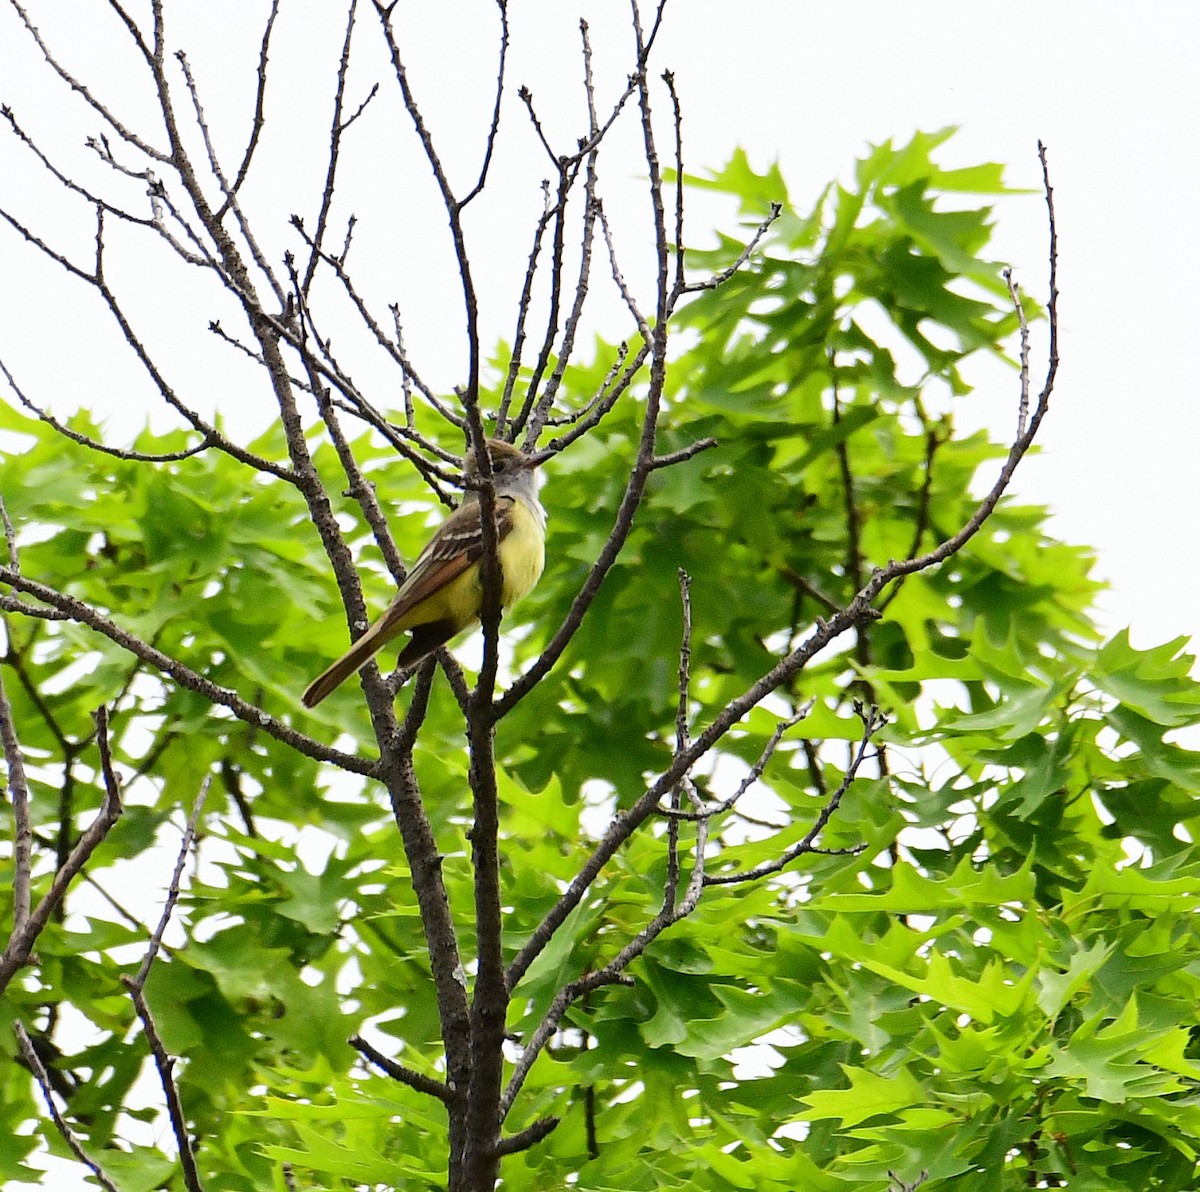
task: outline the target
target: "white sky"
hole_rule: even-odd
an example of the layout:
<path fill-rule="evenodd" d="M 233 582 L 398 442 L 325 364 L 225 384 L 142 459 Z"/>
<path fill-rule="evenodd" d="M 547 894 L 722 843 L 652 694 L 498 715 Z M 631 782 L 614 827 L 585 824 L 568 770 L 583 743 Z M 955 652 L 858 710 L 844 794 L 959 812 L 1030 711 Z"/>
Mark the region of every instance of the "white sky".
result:
<path fill-rule="evenodd" d="M 1094 0 L 1018 0 L 1002 6 L 939 0 L 804 3 L 799 0 L 671 0 L 656 62 L 675 71 L 684 106 L 689 168 L 716 168 L 741 144 L 759 168 L 778 157 L 797 205 L 805 206 L 871 142 L 956 123 L 964 127 L 943 157 L 949 165 L 1001 160 L 1012 184 L 1037 187 L 1036 139 L 1048 144 L 1059 223 L 1062 369 L 1039 458 L 1022 465 L 1014 490 L 1020 498 L 1050 504 L 1059 537 L 1099 549 L 1099 572 L 1114 584 L 1100 603 L 1109 630 L 1130 624 L 1141 646 L 1200 629 L 1195 593 L 1200 563 L 1193 513 L 1200 491 L 1195 454 L 1200 438 L 1200 399 L 1193 360 L 1200 317 L 1200 223 L 1193 208 L 1200 189 L 1200 6 L 1181 0 L 1142 5 Z M 473 215 L 488 343 L 511 332 L 513 269 L 527 252 L 530 203 L 545 169 L 530 145 L 515 86 L 530 82 L 544 117 L 567 149 L 579 127 L 577 15 L 590 19 L 601 95 L 618 90 L 628 69 L 627 6 L 621 1 L 511 0 L 513 41 L 504 161 L 497 166 L 502 209 Z M 145 418 L 146 384 L 106 342 L 112 332 L 83 288 L 44 268 L 7 228 L 0 228 L 0 352 L 32 395 L 63 414 L 81 403 L 109 413 L 114 440 Z M 409 347 L 434 381 L 447 387 L 463 378 L 440 217 L 413 236 L 429 191 L 424 169 L 397 161 L 400 150 L 377 133 L 344 185 L 366 242 L 382 229 L 394 232 L 393 258 L 358 257 L 360 270 L 374 263 L 405 308 Z M 477 131 L 490 85 L 494 8 L 485 0 L 400 1 L 411 23 L 413 80 L 449 162 L 463 177 L 479 152 Z M 312 213 L 322 138 L 306 139 L 312 118 L 324 122 L 341 23 L 330 0 L 286 0 L 273 64 L 302 88 L 271 114 L 270 176 L 254 183 L 263 208 Z M 173 286 L 197 278 L 152 256 L 124 273 L 112 271 L 175 365 L 172 377 L 191 400 L 215 402 L 235 427 L 254 425 L 266 409 L 262 394 L 237 389 L 247 377 L 202 329 L 220 309 L 211 286 L 190 306 Z M 202 5 L 167 4 L 176 39 L 193 56 L 213 125 L 230 130 L 234 156 L 241 146 L 258 42 L 238 48 L 238 28 L 261 4 L 216 0 Z M 105 173 L 79 149 L 84 136 L 101 128 L 45 69 L 10 7 L 0 6 L 0 102 L 12 103 L 21 122 L 97 181 Z M 55 3 L 34 5 L 35 22 L 62 46 L 70 64 L 140 127 L 138 74 L 103 6 Z M 55 194 L 28 179 L 28 157 L 0 135 L 0 201 L 85 253 L 91 227 L 70 221 Z M 1045 296 L 1045 211 L 1037 195 L 1000 202 L 994 256 L 1012 262 L 1024 287 Z M 960 417 L 1008 431 L 1016 386 L 1007 371 L 990 370 Z M 386 93 L 373 107 L 374 131 L 388 127 L 388 75 L 361 74 L 355 103 L 375 76 Z M 637 159 L 612 154 L 605 179 L 637 175 Z M 273 258 L 296 241 L 279 225 L 267 233 Z M 689 220 L 693 241 L 704 243 L 706 211 L 697 203 Z M 634 211 L 616 215 L 629 247 L 639 225 Z M 374 33 L 369 9 L 361 17 L 363 35 Z"/>

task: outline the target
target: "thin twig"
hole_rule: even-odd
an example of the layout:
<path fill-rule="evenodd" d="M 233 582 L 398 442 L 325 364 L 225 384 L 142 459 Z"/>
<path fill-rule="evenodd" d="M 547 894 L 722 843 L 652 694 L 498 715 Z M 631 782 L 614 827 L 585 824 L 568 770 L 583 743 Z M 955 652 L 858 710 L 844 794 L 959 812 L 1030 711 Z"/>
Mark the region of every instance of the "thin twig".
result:
<path fill-rule="evenodd" d="M 612 276 L 626 306 L 633 318 L 644 341 L 648 343 L 651 337 L 648 322 L 640 310 L 636 301 L 625 280 L 617 260 L 612 234 L 602 203 L 597 212 L 610 261 Z"/>
<path fill-rule="evenodd" d="M 342 135 L 349 123 L 342 120 L 346 83 L 350 60 L 350 49 L 357 4 L 356 0 L 349 0 L 342 50 L 338 68 L 330 133 L 330 143 L 326 176 L 319 209 L 315 233 L 310 244 L 310 254 L 303 281 L 297 288 L 304 295 L 308 295 L 321 253 L 334 196 L 336 174 L 339 161 Z M 344 251 L 340 260 L 345 259 Z"/>
<path fill-rule="evenodd" d="M 609 965 L 605 969 L 592 972 L 560 988 L 535 1031 L 523 1048 L 521 1055 L 514 1065 L 510 1078 L 500 1102 L 501 1118 L 507 1115 L 535 1060 L 556 1032 L 564 1014 L 581 997 L 605 985 L 616 984 L 633 986 L 633 979 L 622 973 L 609 971 Z"/>
<path fill-rule="evenodd" d="M 558 1126 L 560 1118 L 552 1116 L 537 1120 L 529 1126 L 515 1134 L 500 1138 L 495 1145 L 495 1154 L 501 1156 L 514 1154 L 530 1148 L 548 1136 Z"/>
<path fill-rule="evenodd" d="M 184 75 L 186 87 L 192 102 L 196 124 L 201 133 L 210 168 L 225 197 L 225 203 L 220 210 L 231 209 L 252 258 L 275 295 L 281 308 L 286 304 L 283 289 L 254 235 L 253 231 L 221 166 L 187 55 L 180 49 L 174 55 Z M 212 223 L 219 225 L 219 216 L 215 211 L 202 218 L 209 231 L 220 244 L 220 238 L 213 233 Z"/>
<path fill-rule="evenodd" d="M 125 141 L 159 163 L 169 164 L 170 154 L 156 149 L 135 134 L 114 117 L 106 106 L 98 101 L 87 87 L 65 69 L 51 52 L 27 14 L 19 0 L 9 0 L 50 67 L 65 82 Z M 139 37 L 134 37 L 146 54 L 146 47 Z"/>
<path fill-rule="evenodd" d="M 622 341 L 617 347 L 616 354 L 607 374 L 591 398 L 582 407 L 547 419 L 544 426 L 551 428 L 575 425 L 588 416 L 607 398 L 628 357 L 629 346 L 627 341 Z"/>
<path fill-rule="evenodd" d="M 944 440 L 931 426 L 926 432 L 926 449 L 923 464 L 923 480 L 919 494 L 912 541 L 906 557 L 915 557 L 919 552 L 928 527 L 931 503 L 936 453 Z M 898 595 L 905 582 L 901 577 L 879 603 L 879 611 L 885 611 Z M 923 414 L 918 403 L 919 414 Z"/>
<path fill-rule="evenodd" d="M 562 625 L 531 667 L 521 675 L 495 703 L 496 719 L 505 715 L 547 675 L 573 637 L 630 532 L 653 465 L 659 417 L 666 379 L 669 318 L 673 302 L 679 297 L 669 286 L 669 246 L 666 233 L 661 171 L 658 160 L 647 84 L 643 68 L 634 81 L 637 88 L 653 218 L 657 264 L 657 297 L 654 324 L 646 340 L 650 355 L 650 379 L 645 401 L 636 457 L 610 534 L 574 600 Z M 640 63 L 649 48 L 637 17 L 635 4 L 635 33 Z"/>
<path fill-rule="evenodd" d="M 682 568 L 678 568 L 678 576 L 682 616 L 682 629 L 679 654 L 678 679 L 678 693 L 675 723 L 675 750 L 677 754 L 685 751 L 690 743 L 690 669 L 692 624 L 689 574 Z M 668 823 L 668 845 L 666 874 L 664 886 L 664 906 L 673 908 L 676 902 L 679 874 L 679 858 L 678 854 L 679 824 L 677 818 Z M 670 805 L 672 810 L 679 811 L 681 801 L 683 779 L 670 790 Z"/>
<path fill-rule="evenodd" d="M 717 440 L 711 437 L 707 437 L 676 451 L 661 455 L 657 455 L 652 462 L 652 470 L 658 470 L 672 466 L 690 459 L 703 452 L 719 446 Z"/>
<path fill-rule="evenodd" d="M 847 530 L 846 573 L 856 592 L 863 586 L 863 556 L 861 548 L 861 516 L 857 502 L 847 443 L 847 435 L 842 434 L 838 437 L 835 450 L 842 482 L 842 492 Z M 829 363 L 832 397 L 832 416 L 834 428 L 838 427 L 842 420 L 842 407 L 837 372 L 836 355 L 831 348 L 829 355 Z"/>
<path fill-rule="evenodd" d="M 187 857 L 196 838 L 197 827 L 211 782 L 211 775 L 205 775 L 183 834 L 167 896 L 157 927 L 152 934 L 144 957 L 137 973 L 130 983 L 131 990 L 143 990 L 154 962 L 160 949 L 165 932 L 181 891 L 181 880 Z"/>
<path fill-rule="evenodd" d="M 236 195 L 246 178 L 265 123 L 265 98 L 269 44 L 279 9 L 279 0 L 272 0 L 271 10 L 268 16 L 260 46 L 254 114 L 252 118 L 250 137 L 240 165 L 230 189 L 231 194 Z M 222 219 L 226 210 L 223 206 L 217 213 L 217 219 Z"/>
<path fill-rule="evenodd" d="M 461 204 L 455 196 L 428 127 L 417 103 L 391 22 L 392 5 L 385 5 L 379 0 L 374 0 L 396 79 L 401 91 L 404 106 L 412 122 L 434 176 L 448 216 L 462 290 L 468 352 L 468 374 L 464 397 L 468 412 L 478 404 L 481 354 L 478 324 L 478 306 L 461 217 Z M 476 435 L 476 428 L 472 426 L 471 444 L 478 450 L 482 449 L 482 434 Z"/>
<path fill-rule="evenodd" d="M 809 596 L 831 612 L 838 612 L 842 606 L 835 600 L 822 591 L 816 584 L 787 565 L 776 565 L 776 572 L 798 591 Z"/>
<path fill-rule="evenodd" d="M 218 685 L 125 630 L 91 606 L 74 597 L 27 578 L 7 567 L 0 567 L 0 582 L 35 597 L 69 619 L 88 626 L 134 655 L 146 664 L 176 680 L 180 685 L 201 695 L 212 703 L 226 707 L 242 720 L 261 729 L 277 740 L 316 760 L 328 762 L 348 771 L 366 776 L 376 776 L 377 763 L 328 746 L 297 731 L 264 710 L 250 703 L 231 690 Z"/>
<path fill-rule="evenodd" d="M 493 156 L 499 126 L 506 69 L 507 53 L 509 45 L 509 32 L 507 6 L 507 0 L 496 0 L 501 22 L 499 58 L 497 69 L 497 79 L 494 105 L 485 147 L 485 151 L 478 178 L 474 186 L 459 200 L 458 208 L 461 212 L 484 188 Z"/>
<path fill-rule="evenodd" d="M 451 1099 L 451 1093 L 443 1081 L 437 1080 L 397 1062 L 379 1051 L 361 1036 L 356 1034 L 348 1040 L 349 1044 L 373 1064 L 394 1079 L 419 1092 L 425 1093 L 447 1104 Z"/>
<path fill-rule="evenodd" d="M 167 1051 L 141 985 L 126 976 L 121 979 L 129 990 L 151 1052 L 164 1094 L 179 1155 L 185 1186 L 189 1192 L 203 1192 L 191 1138 L 173 1071 L 176 1061 Z"/>
<path fill-rule="evenodd" d="M 112 766 L 108 740 L 108 713 L 102 706 L 96 712 L 97 737 L 105 782 L 105 794 L 98 813 L 56 872 L 48 891 L 28 914 L 19 930 L 14 930 L 0 962 L 0 994 L 5 989 L 17 971 L 28 962 L 37 939 L 62 900 L 72 882 L 118 820 L 123 810 L 120 785 Z"/>
<path fill-rule="evenodd" d="M 863 722 L 863 733 L 842 781 L 829 797 L 812 826 L 802 839 L 779 856 L 752 869 L 738 872 L 706 875 L 704 881 L 705 886 L 741 883 L 758 880 L 781 871 L 800 856 L 816 851 L 815 842 L 838 808 L 844 796 L 853 784 L 873 737 L 887 724 L 887 719 L 875 707 L 867 708 L 856 700 L 856 709 Z M 866 846 L 852 846 L 839 852 L 855 852 Z"/>
<path fill-rule="evenodd" d="M 526 327 L 541 248 L 545 232 L 556 210 L 550 199 L 549 180 L 542 180 L 543 208 L 536 225 L 517 309 L 517 318 L 509 364 L 496 418 L 496 435 L 503 438 L 507 430 L 507 422 L 515 386 L 518 378 L 527 334 Z"/>
<path fill-rule="evenodd" d="M 813 696 L 792 715 L 778 722 L 756 761 L 749 771 L 731 794 L 719 802 L 711 805 L 702 805 L 698 811 L 685 811 L 679 808 L 673 796 L 670 807 L 658 807 L 658 812 L 675 820 L 693 820 L 707 819 L 723 814 L 733 808 L 745 793 L 760 780 L 766 766 L 776 751 L 786 732 L 809 715 L 816 701 Z"/>
<path fill-rule="evenodd" d="M 1018 409 L 1017 437 L 1023 436 L 1028 416 L 1029 400 L 1029 328 L 1019 290 L 1011 267 L 1005 267 L 1003 274 L 1018 321 L 1020 332 L 1020 376 L 1021 398 Z"/>
<path fill-rule="evenodd" d="M 215 445 L 215 441 L 206 435 L 196 444 L 182 451 L 158 453 L 147 453 L 129 449 L 115 448 L 72 429 L 59 421 L 47 411 L 36 405 L 24 392 L 3 360 L 0 360 L 0 371 L 22 405 L 59 434 L 77 444 L 100 453 L 124 460 L 155 463 L 176 462 L 190 458 L 207 450 Z"/>
<path fill-rule="evenodd" d="M 90 1156 L 58 1109 L 53 1096 L 49 1076 L 22 1023 L 17 1020 L 13 1027 L 22 1057 L 40 1088 L 55 1126 L 68 1147 L 78 1160 L 88 1167 L 99 1184 L 109 1192 L 120 1192 L 120 1190 L 97 1161 Z"/>
<path fill-rule="evenodd" d="M 584 410 L 571 418 L 571 429 L 565 434 L 555 437 L 549 445 L 557 454 L 574 442 L 584 437 L 602 421 L 631 386 L 651 352 L 652 342 L 644 340 L 627 364 L 620 360 L 613 367 L 600 391 Z M 627 344 L 622 344 L 618 352 L 619 359 L 627 350 Z M 609 379 L 616 374 L 615 382 Z"/>
<path fill-rule="evenodd" d="M 575 339 L 588 293 L 595 227 L 599 201 L 597 195 L 597 148 L 586 157 L 582 238 L 574 300 L 565 322 L 554 368 L 525 428 L 525 442 L 527 451 L 535 445 L 550 414 L 564 374 L 573 352 Z M 584 67 L 584 82 L 589 118 L 589 132 L 594 133 L 597 124 L 591 48 L 586 21 L 580 20 L 580 26 Z M 532 400 L 536 385 L 531 385 L 528 402 Z M 565 191 L 561 197 L 565 212 Z M 576 176 L 573 172 L 570 176 L 572 183 Z M 556 234 L 556 250 L 560 238 Z"/>
<path fill-rule="evenodd" d="M 448 408 L 418 374 L 405 351 L 399 331 L 400 313 L 395 303 L 389 308 L 398 332 L 394 342 L 385 332 L 355 287 L 342 259 L 319 248 L 299 216 L 292 216 L 291 225 L 322 262 L 332 269 L 359 316 L 379 345 L 401 369 L 401 375 L 408 385 L 415 386 L 427 402 L 443 419 L 460 429 L 465 427 L 464 420 Z M 294 347 L 299 349 L 301 345 L 294 330 L 281 323 L 275 329 Z M 344 379 L 322 367 L 322 375 L 329 384 L 341 391 L 346 392 Z M 347 392 L 347 397 L 357 404 L 364 403 L 360 394 Z M 388 425 L 380 415 L 380 427 Z"/>
<path fill-rule="evenodd" d="M 525 428 L 534 408 L 543 377 L 549 364 L 558 330 L 562 302 L 566 215 L 568 198 L 577 176 L 577 168 L 571 169 L 564 164 L 560 166 L 558 183 L 553 214 L 553 231 L 550 253 L 550 289 L 545 331 L 520 410 L 512 423 L 512 435 L 519 435 Z"/>
<path fill-rule="evenodd" d="M 705 854 L 708 836 L 708 820 L 703 818 L 697 823 L 692 872 L 683 898 L 663 906 L 659 913 L 603 967 L 562 988 L 522 1052 L 503 1094 L 500 1107 L 502 1120 L 511 1108 L 536 1058 L 556 1031 L 563 1016 L 571 1005 L 585 994 L 604 985 L 619 983 L 629 983 L 623 972 L 633 960 L 642 955 L 652 942 L 667 929 L 691 914 L 698 904 L 705 885 Z"/>
<path fill-rule="evenodd" d="M 0 496 L 0 518 L 3 522 L 4 536 L 10 565 L 14 571 L 20 572 L 20 562 L 15 530 L 9 515 L 2 496 Z"/>
<path fill-rule="evenodd" d="M 8 122 L 12 132 L 48 173 L 66 190 L 81 197 L 94 207 L 98 206 L 125 222 L 144 227 L 154 227 L 154 220 L 137 216 L 113 205 L 72 178 L 57 167 L 48 155 L 20 125 L 13 110 L 8 105 L 0 105 L 0 116 Z M 144 180 L 149 170 L 133 171 L 117 166 L 122 172 Z"/>
<path fill-rule="evenodd" d="M 684 203 L 683 199 L 684 169 L 682 141 L 682 109 L 675 85 L 674 74 L 670 71 L 665 71 L 663 77 L 672 102 L 675 139 L 675 226 L 676 276 L 673 289 L 677 292 L 682 292 L 685 284 L 684 280 L 686 251 L 683 238 L 684 218 Z"/>
<path fill-rule="evenodd" d="M 13 883 L 13 940 L 22 931 L 29 917 L 31 905 L 32 858 L 33 837 L 29 809 L 29 791 L 23 756 L 1 672 L 0 673 L 0 737 L 8 772 L 8 787 L 13 809 L 14 870 Z"/>
<path fill-rule="evenodd" d="M 774 201 L 770 207 L 768 216 L 760 223 L 754 235 L 731 265 L 706 279 L 688 282 L 682 286 L 682 293 L 690 293 L 719 288 L 739 271 L 749 260 L 757 246 L 770 227 L 782 215 L 782 205 Z"/>

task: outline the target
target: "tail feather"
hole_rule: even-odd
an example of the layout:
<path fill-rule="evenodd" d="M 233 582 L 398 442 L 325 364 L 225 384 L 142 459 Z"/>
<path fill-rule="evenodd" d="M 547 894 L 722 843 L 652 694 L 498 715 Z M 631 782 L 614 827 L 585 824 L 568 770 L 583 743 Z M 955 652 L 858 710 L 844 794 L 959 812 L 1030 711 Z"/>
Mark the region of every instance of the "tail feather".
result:
<path fill-rule="evenodd" d="M 310 684 L 301 697 L 302 705 L 312 709 L 371 659 L 393 636 L 382 631 L 383 625 L 381 621 L 355 642 L 346 653 L 329 667 Z M 412 627 L 410 640 L 397 658 L 397 668 L 406 668 L 415 664 L 447 642 L 459 631 L 453 620 L 445 619 Z"/>
<path fill-rule="evenodd" d="M 343 682 L 362 667 L 385 643 L 386 639 L 372 628 L 353 644 L 347 652 L 332 664 L 307 687 L 301 698 L 302 704 L 309 709 L 315 707 Z"/>

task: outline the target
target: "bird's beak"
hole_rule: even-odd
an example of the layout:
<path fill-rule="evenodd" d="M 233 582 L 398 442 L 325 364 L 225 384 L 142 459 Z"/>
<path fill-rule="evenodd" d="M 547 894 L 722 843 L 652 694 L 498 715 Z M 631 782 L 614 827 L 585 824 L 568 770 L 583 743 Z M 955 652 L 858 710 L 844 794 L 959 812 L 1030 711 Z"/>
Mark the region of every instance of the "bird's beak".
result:
<path fill-rule="evenodd" d="M 526 455 L 524 465 L 528 469 L 535 469 L 555 456 L 555 452 L 548 450 L 541 451 Z"/>

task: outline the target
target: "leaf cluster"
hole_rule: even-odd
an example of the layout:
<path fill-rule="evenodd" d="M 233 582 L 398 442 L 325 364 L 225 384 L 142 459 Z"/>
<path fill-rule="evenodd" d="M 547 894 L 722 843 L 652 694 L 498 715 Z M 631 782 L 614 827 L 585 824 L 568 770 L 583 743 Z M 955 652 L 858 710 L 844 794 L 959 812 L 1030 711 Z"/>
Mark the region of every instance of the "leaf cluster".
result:
<path fill-rule="evenodd" d="M 597 989 L 574 1006 L 529 1077 L 507 1125 L 515 1131 L 553 1113 L 562 1123 L 543 1143 L 503 1161 L 506 1188 L 811 1188 L 925 1186 L 1191 1189 L 1197 1181 L 1198 759 L 1176 736 L 1200 716 L 1200 694 L 1182 641 L 1139 651 L 1125 634 L 1101 642 L 1092 623 L 1091 553 L 1050 539 L 1043 510 L 1006 501 L 953 560 L 887 590 L 881 620 L 846 638 L 730 732 L 692 780 L 698 798 L 721 801 L 769 754 L 748 792 L 710 827 L 705 866 L 718 879 L 754 871 L 802 840 L 848 772 L 862 729 L 852 701 L 878 704 L 891 721 L 821 836 L 821 848 L 765 880 L 708 884 L 696 912 L 654 942 L 625 985 Z M 875 147 L 806 212 L 792 206 L 777 170 L 756 174 L 742 154 L 700 185 L 730 197 L 754 227 L 771 201 L 784 212 L 748 266 L 686 305 L 665 395 L 662 453 L 713 436 L 719 446 L 656 474 L 625 548 L 561 664 L 497 727 L 507 959 L 511 959 L 556 902 L 607 825 L 669 763 L 679 730 L 680 568 L 691 577 L 691 667 L 683 719 L 695 734 L 821 617 L 848 602 L 871 567 L 929 549 L 970 518 L 979 482 L 1003 451 L 984 435 L 956 436 L 952 408 L 970 395 L 963 364 L 976 352 L 1002 355 L 1017 324 L 998 265 L 984 258 L 992 213 L 978 198 L 1005 190 L 997 166 L 945 171 L 934 159 L 945 132 Z M 114 753 L 126 779 L 127 813 L 38 947 L 39 966 L 9 987 L 2 1017 L 36 1021 L 58 1092 L 81 1133 L 125 1188 L 180 1187 L 171 1159 L 139 1125 L 158 1118 L 139 1090 L 147 1060 L 122 978 L 138 968 L 181 824 L 206 773 L 215 774 L 194 870 L 146 992 L 171 1054 L 207 1188 L 282 1188 L 282 1163 L 318 1187 L 435 1187 L 446 1167 L 445 1108 L 363 1065 L 346 1039 L 366 1031 L 413 1071 L 438 1078 L 443 1061 L 436 1004 L 409 873 L 389 814 L 368 782 L 330 771 L 155 674 L 83 627 L 8 614 L 5 680 L 30 772 L 39 887 L 102 797 L 90 711 L 110 704 Z M 359 693 L 349 684 L 310 717 L 294 695 L 345 639 L 321 546 L 295 490 L 210 451 L 154 467 L 69 446 L 51 429 L 0 407 L 9 442 L 2 484 L 25 572 L 83 599 L 217 683 L 246 693 L 271 714 L 354 750 L 372 740 Z M 542 495 L 551 517 L 547 576 L 504 626 L 514 671 L 534 657 L 559 624 L 607 533 L 636 448 L 640 412 L 631 400 L 560 457 Z M 564 984 L 605 965 L 661 907 L 673 830 L 686 854 L 697 825 L 654 817 L 614 858 L 514 990 L 508 1031 L 527 1040 Z M 413 756 L 468 956 L 472 900 L 467 765 L 460 708 L 440 676 Z M 411 554 L 437 515 L 414 474 L 368 437 L 354 451 Z M 37 1111 L 28 1075 L 11 1062 L 0 1085 L 0 1176 L 25 1178 Z M 380 606 L 391 586 L 356 503 L 338 506 Z M 592 362 L 563 369 L 564 399 L 584 405 L 620 349 L 598 341 Z M 687 259 L 716 274 L 739 258 L 749 234 Z M 283 435 L 272 430 L 250 448 L 266 460 L 286 459 Z M 777 722 L 813 701 L 807 715 L 769 752 Z M 314 443 L 316 464 L 338 492 L 332 448 Z M 483 405 L 499 402 L 504 350 Z"/>

